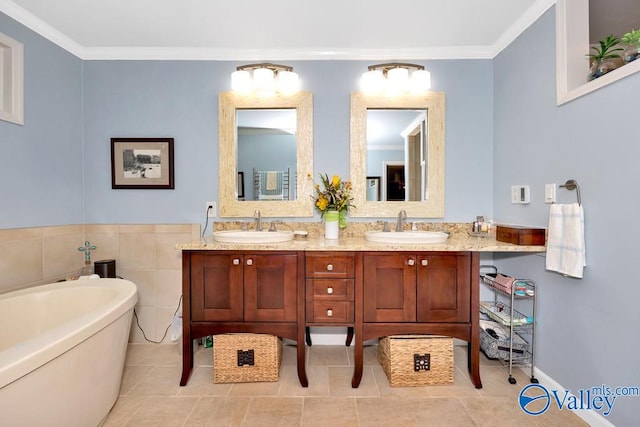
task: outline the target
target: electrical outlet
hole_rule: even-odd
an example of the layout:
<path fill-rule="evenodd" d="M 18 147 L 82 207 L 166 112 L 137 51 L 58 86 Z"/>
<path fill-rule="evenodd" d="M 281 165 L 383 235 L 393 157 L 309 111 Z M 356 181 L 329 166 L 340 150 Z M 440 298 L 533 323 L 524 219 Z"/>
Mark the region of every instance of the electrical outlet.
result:
<path fill-rule="evenodd" d="M 210 201 L 206 203 L 207 215 L 208 218 L 214 218 L 217 216 L 216 209 L 216 203 L 212 201 Z"/>

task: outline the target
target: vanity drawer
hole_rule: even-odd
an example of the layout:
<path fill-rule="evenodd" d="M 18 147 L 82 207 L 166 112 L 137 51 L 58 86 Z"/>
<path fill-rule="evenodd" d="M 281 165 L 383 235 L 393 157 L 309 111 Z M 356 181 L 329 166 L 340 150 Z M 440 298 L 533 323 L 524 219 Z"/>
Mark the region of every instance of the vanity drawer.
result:
<path fill-rule="evenodd" d="M 324 277 L 329 278 L 350 278 L 354 277 L 355 263 L 355 256 L 352 254 L 340 254 L 329 253 L 325 254 L 306 254 L 306 277 L 320 278 Z"/>
<path fill-rule="evenodd" d="M 354 303 L 347 301 L 314 301 L 313 305 L 309 304 L 307 306 L 307 321 L 311 322 L 334 323 L 352 323 L 354 320 Z"/>
<path fill-rule="evenodd" d="M 354 279 L 307 279 L 306 283 L 307 295 L 308 300 L 318 301 L 323 300 L 354 301 Z"/>

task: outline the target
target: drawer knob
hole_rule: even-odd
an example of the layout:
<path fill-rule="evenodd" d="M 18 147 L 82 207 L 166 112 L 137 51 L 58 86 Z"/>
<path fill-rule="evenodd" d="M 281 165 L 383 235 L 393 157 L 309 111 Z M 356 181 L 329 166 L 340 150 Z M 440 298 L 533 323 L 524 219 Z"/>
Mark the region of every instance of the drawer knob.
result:
<path fill-rule="evenodd" d="M 251 266 L 252 264 L 253 266 L 253 261 L 252 259 L 248 259 L 247 261 L 247 265 Z"/>
<path fill-rule="evenodd" d="M 409 259 L 407 262 L 407 263 L 409 266 L 413 266 L 415 264 L 415 260 L 413 259 Z"/>
<path fill-rule="evenodd" d="M 327 315 L 328 317 L 332 317 L 333 315 L 333 310 L 329 309 L 327 311 Z"/>
<path fill-rule="evenodd" d="M 232 263 L 234 264 L 232 265 L 240 265 L 240 260 L 236 258 L 237 259 L 233 259 Z"/>
<path fill-rule="evenodd" d="M 326 268 L 327 268 L 328 271 L 333 271 L 334 266 L 332 264 L 328 264 Z"/>
<path fill-rule="evenodd" d="M 332 287 L 328 287 L 327 290 L 327 294 L 333 294 L 334 291 Z"/>
<path fill-rule="evenodd" d="M 421 261 L 421 265 L 423 266 L 427 266 L 428 264 L 428 260 L 424 259 L 422 260 Z"/>

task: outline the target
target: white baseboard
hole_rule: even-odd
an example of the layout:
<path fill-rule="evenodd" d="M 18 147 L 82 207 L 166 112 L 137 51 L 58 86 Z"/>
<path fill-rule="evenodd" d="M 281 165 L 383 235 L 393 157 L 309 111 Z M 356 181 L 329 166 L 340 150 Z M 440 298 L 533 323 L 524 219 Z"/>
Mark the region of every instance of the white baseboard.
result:
<path fill-rule="evenodd" d="M 584 409 L 580 410 L 571 410 L 584 421 L 591 426 L 604 427 L 616 427 L 612 423 L 607 420 L 606 417 L 595 411 L 590 409 Z M 539 383 L 549 390 L 566 390 L 566 388 L 547 375 L 538 368 L 534 367 L 534 376 L 538 379 Z M 531 373 L 530 372 L 529 368 L 520 368 L 527 376 Z M 565 408 L 561 410 L 570 410 Z"/>

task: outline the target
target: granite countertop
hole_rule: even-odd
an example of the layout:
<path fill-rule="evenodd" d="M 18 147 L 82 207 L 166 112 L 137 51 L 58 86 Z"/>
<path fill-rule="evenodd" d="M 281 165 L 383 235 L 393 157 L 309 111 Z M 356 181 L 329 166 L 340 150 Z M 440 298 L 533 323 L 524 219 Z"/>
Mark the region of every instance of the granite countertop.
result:
<path fill-rule="evenodd" d="M 433 230 L 435 226 L 440 231 L 448 231 L 451 235 L 445 242 L 436 244 L 399 244 L 377 243 L 367 241 L 363 236 L 365 231 L 353 224 L 349 224 L 350 231 L 342 230 L 340 238 L 336 240 L 325 240 L 321 232 L 313 227 L 307 227 L 309 234 L 308 240 L 295 240 L 279 243 L 240 244 L 222 243 L 214 241 L 212 235 L 207 236 L 204 240 L 188 243 L 177 244 L 175 249 L 184 250 L 241 250 L 264 251 L 448 251 L 499 252 L 542 252 L 546 251 L 546 246 L 524 246 L 496 241 L 494 234 L 486 237 L 476 237 L 468 234 L 468 224 L 446 224 L 436 223 L 436 226 L 427 225 L 420 228 L 426 230 Z M 218 230 L 235 228 L 222 226 L 215 229 Z M 281 227 L 284 231 L 287 227 Z"/>

